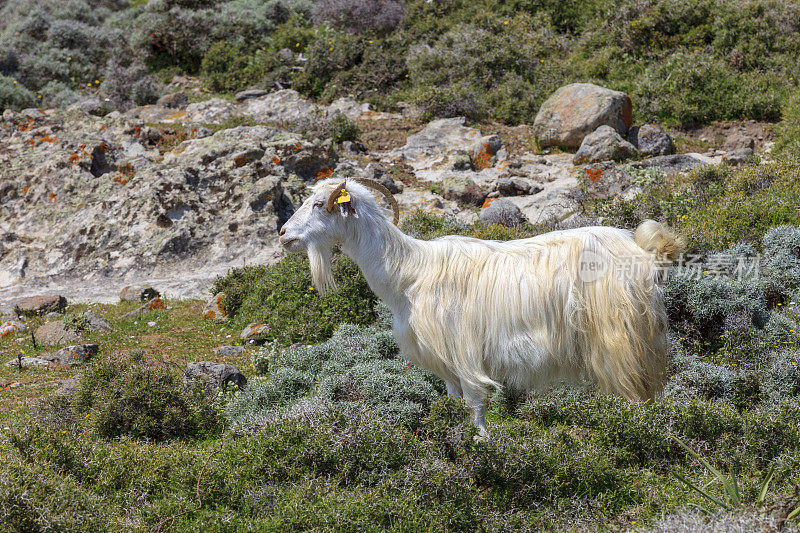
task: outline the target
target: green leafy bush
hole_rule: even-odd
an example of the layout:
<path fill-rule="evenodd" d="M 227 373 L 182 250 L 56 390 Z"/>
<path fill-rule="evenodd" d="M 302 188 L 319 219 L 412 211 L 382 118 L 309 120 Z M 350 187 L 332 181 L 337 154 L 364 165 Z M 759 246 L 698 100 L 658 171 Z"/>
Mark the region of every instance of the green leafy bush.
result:
<path fill-rule="evenodd" d="M 346 322 L 365 325 L 374 321 L 376 317 L 374 309 L 377 300 L 355 264 L 342 254 L 333 258 L 333 274 L 338 287 L 321 297 L 312 285 L 308 260 L 300 254 L 292 254 L 274 265 L 247 267 L 233 270 L 226 276 L 216 280 L 212 289 L 213 294 L 224 292 L 223 307 L 238 325 L 256 322 L 267 325 L 267 336 L 278 339 L 282 346 L 297 342 L 313 343 L 327 340 L 339 324 Z"/>
<path fill-rule="evenodd" d="M 81 374 L 80 381 L 67 411 L 64 398 L 56 396 L 40 407 L 40 412 L 53 422 L 52 410 L 62 413 L 67 420 L 74 419 L 77 425 L 102 438 L 111 438 L 126 436 L 150 440 L 185 439 L 201 437 L 220 431 L 224 425 L 218 409 L 213 403 L 209 395 L 198 388 L 184 389 L 182 380 L 171 371 L 163 367 L 134 358 L 120 361 L 108 360 L 94 364 Z"/>
<path fill-rule="evenodd" d="M 22 109 L 35 106 L 37 102 L 35 95 L 29 90 L 11 78 L 0 74 L 0 108 Z"/>
<path fill-rule="evenodd" d="M 337 113 L 329 120 L 328 129 L 329 134 L 335 143 L 339 144 L 346 141 L 354 141 L 358 140 L 360 133 L 358 125 L 342 113 Z"/>

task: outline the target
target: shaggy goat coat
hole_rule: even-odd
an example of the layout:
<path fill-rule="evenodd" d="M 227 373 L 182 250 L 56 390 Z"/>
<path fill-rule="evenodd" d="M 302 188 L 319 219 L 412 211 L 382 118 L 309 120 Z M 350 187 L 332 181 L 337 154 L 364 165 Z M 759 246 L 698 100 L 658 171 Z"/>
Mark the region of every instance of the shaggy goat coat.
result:
<path fill-rule="evenodd" d="M 508 386 L 523 391 L 547 387 L 559 382 L 596 382 L 602 391 L 633 400 L 651 399 L 663 387 L 666 363 L 666 316 L 659 284 L 666 267 L 682 249 L 682 241 L 661 224 L 648 220 L 633 232 L 607 227 L 589 227 L 548 233 L 527 239 L 499 242 L 452 236 L 426 242 L 408 237 L 386 220 L 369 189 L 347 182 L 357 216 L 335 221 L 330 243 L 311 242 L 307 245 L 315 280 L 324 285 L 331 279 L 327 250 L 335 241 L 358 264 L 374 292 L 390 306 L 394 315 L 394 333 L 405 357 L 451 383 L 460 384 L 459 389 L 484 392 L 490 387 Z M 329 190 L 334 183 L 325 181 L 315 191 Z M 337 211 L 318 216 L 341 216 Z"/>

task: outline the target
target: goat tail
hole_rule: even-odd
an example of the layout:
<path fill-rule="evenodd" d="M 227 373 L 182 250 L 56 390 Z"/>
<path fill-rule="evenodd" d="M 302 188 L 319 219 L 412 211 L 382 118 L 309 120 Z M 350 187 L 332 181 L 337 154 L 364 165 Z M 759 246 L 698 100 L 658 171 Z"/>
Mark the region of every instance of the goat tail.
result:
<path fill-rule="evenodd" d="M 686 240 L 683 236 L 676 234 L 673 230 L 662 224 L 653 220 L 645 220 L 636 228 L 634 238 L 635 242 L 640 248 L 655 255 L 660 262 L 671 263 L 676 260 L 686 247 Z"/>

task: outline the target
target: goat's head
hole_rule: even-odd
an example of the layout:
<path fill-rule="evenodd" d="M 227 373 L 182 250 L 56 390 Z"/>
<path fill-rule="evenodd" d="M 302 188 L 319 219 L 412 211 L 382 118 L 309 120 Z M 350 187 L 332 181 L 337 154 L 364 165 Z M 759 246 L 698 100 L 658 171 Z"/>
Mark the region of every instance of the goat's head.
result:
<path fill-rule="evenodd" d="M 336 245 L 342 243 L 357 224 L 373 224 L 376 217 L 382 217 L 381 209 L 369 189 L 371 189 L 384 195 L 392 207 L 394 214 L 394 223 L 398 224 L 399 208 L 392 194 L 383 186 L 375 181 L 362 178 L 348 178 L 347 180 L 337 179 L 328 179 L 315 186 L 311 195 L 281 228 L 279 241 L 287 251 L 305 251 L 309 257 L 314 285 L 322 292 L 334 285 L 330 268 L 331 249 Z"/>

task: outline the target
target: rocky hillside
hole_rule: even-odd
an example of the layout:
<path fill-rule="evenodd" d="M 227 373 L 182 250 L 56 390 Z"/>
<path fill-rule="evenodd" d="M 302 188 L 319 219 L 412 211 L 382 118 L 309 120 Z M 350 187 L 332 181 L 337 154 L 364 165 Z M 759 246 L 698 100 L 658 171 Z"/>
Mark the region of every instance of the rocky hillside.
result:
<path fill-rule="evenodd" d="M 560 88 L 543 106 L 533 126 L 515 133 L 497 128 L 501 135 L 467 126 L 463 117 L 419 123 L 412 105 L 405 115 L 375 112 L 347 97 L 325 107 L 306 101 L 293 91 L 245 91 L 232 100 L 217 98 L 188 104 L 187 90 L 168 95 L 157 104 L 104 114 L 99 101 L 88 99 L 62 110 L 5 110 L 0 131 L 0 255 L 0 294 L 7 303 L 19 295 L 56 290 L 72 299 L 114 299 L 123 286 L 141 283 L 154 285 L 171 297 L 206 297 L 211 280 L 235 266 L 271 262 L 282 255 L 276 233 L 317 180 L 329 177 L 365 176 L 382 181 L 396 194 L 405 215 L 418 209 L 450 215 L 467 222 L 481 218 L 487 222 L 575 225 L 582 199 L 630 195 L 642 190 L 635 177 L 651 167 L 668 174 L 722 161 L 722 150 L 677 154 L 671 137 L 657 125 L 634 126 L 630 99 L 624 94 L 585 83 Z M 742 162 L 762 141 L 735 133 L 717 143 L 734 150 L 724 156 L 731 164 Z M 406 124 L 409 135 L 384 142 L 370 142 L 392 133 L 399 124 Z M 361 124 L 363 143 L 353 135 L 342 141 L 342 127 L 356 131 Z"/>

